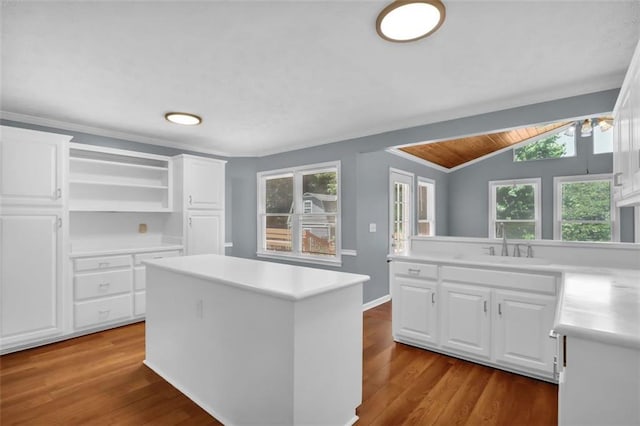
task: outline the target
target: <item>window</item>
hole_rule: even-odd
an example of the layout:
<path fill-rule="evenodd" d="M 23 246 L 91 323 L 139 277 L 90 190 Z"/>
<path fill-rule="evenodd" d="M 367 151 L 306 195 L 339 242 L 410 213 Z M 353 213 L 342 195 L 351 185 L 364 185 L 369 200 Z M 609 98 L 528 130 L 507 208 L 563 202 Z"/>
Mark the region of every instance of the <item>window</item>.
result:
<path fill-rule="evenodd" d="M 340 263 L 340 238 L 339 162 L 334 162 L 259 173 L 257 174 L 259 191 L 258 204 L 258 256 L 277 257 L 323 263 Z"/>
<path fill-rule="evenodd" d="M 518 162 L 545 159 L 550 159 L 575 156 L 575 134 L 566 135 L 568 126 L 561 129 L 561 130 L 553 134 L 536 140 L 514 149 L 514 161 Z"/>
<path fill-rule="evenodd" d="M 417 206 L 417 220 L 418 224 L 417 229 L 417 235 L 424 236 L 435 236 L 435 182 L 429 179 L 418 177 Z"/>
<path fill-rule="evenodd" d="M 489 181 L 489 238 L 502 238 L 504 229 L 507 238 L 514 239 L 541 239 L 540 206 L 540 190 L 541 182 L 539 178 L 502 181 Z"/>
<path fill-rule="evenodd" d="M 599 175 L 571 176 L 554 178 L 554 239 L 569 241 L 614 241 L 616 236 L 614 228 L 614 205 L 612 201 L 612 177 L 609 173 Z"/>
<path fill-rule="evenodd" d="M 613 152 L 613 134 L 614 132 L 612 127 L 605 127 L 606 131 L 600 126 L 593 126 L 593 150 L 594 154 L 610 153 Z"/>

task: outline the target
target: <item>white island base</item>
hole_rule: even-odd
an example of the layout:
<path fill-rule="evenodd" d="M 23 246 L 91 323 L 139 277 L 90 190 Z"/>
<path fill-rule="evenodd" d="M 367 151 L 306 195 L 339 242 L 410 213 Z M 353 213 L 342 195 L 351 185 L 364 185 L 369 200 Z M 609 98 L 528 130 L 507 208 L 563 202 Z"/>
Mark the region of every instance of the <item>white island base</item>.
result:
<path fill-rule="evenodd" d="M 222 423 L 229 425 L 349 425 L 359 419 L 354 412 L 362 400 L 362 284 L 369 277 L 222 256 L 206 255 L 153 261 L 147 262 L 146 365 L 174 386 Z M 308 283 L 312 279 L 323 279 L 326 283 Z"/>

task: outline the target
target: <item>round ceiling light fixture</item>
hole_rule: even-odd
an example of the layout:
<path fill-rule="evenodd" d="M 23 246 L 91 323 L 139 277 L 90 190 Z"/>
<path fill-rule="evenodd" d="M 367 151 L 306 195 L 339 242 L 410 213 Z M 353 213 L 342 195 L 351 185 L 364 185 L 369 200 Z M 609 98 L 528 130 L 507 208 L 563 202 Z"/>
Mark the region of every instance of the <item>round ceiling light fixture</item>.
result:
<path fill-rule="evenodd" d="M 378 16 L 376 23 L 376 30 L 380 37 L 386 40 L 394 42 L 407 42 L 417 40 L 426 37 L 434 32 L 443 24 L 445 17 L 445 5 L 439 0 L 397 0 L 384 8 Z"/>
<path fill-rule="evenodd" d="M 202 118 L 194 114 L 187 113 L 181 112 L 169 112 L 164 115 L 166 120 L 172 123 L 190 126 L 198 125 L 202 122 Z"/>

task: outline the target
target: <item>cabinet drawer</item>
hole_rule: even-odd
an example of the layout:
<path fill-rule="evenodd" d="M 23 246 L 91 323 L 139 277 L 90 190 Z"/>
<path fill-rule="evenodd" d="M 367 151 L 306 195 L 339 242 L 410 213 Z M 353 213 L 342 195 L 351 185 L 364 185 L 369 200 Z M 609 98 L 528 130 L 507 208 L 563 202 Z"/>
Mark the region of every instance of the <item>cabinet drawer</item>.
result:
<path fill-rule="evenodd" d="M 438 273 L 438 265 L 416 263 L 396 262 L 392 262 L 392 266 L 394 274 L 415 277 L 437 279 Z"/>
<path fill-rule="evenodd" d="M 75 271 L 82 271 L 100 269 L 123 267 L 129 267 L 131 264 L 131 255 L 119 255 L 117 256 L 109 256 L 85 258 L 80 258 L 75 260 Z"/>
<path fill-rule="evenodd" d="M 135 265 L 140 265 L 144 260 L 157 259 L 169 257 L 173 257 L 180 256 L 181 253 L 179 250 L 167 251 L 160 252 L 144 253 L 134 255 L 135 261 Z"/>
<path fill-rule="evenodd" d="M 132 303 L 132 299 L 129 293 L 124 295 L 88 301 L 75 303 L 74 310 L 74 324 L 76 328 L 81 328 L 131 317 Z"/>
<path fill-rule="evenodd" d="M 146 292 L 142 291 L 144 292 L 139 292 L 135 293 L 134 298 L 134 314 L 135 316 L 144 315 L 146 311 Z"/>
<path fill-rule="evenodd" d="M 442 266 L 442 280 L 475 284 L 496 287 L 530 291 L 534 292 L 551 294 L 555 295 L 556 291 L 556 277 L 549 275 L 542 275 L 514 272 L 479 269 L 471 268 Z"/>
<path fill-rule="evenodd" d="M 75 275 L 74 281 L 75 299 L 80 300 L 95 297 L 104 296 L 131 291 L 131 274 L 130 270 L 118 270 L 114 271 L 109 271 Z"/>
<path fill-rule="evenodd" d="M 140 290 L 144 290 L 146 287 L 146 270 L 145 266 L 138 266 L 134 268 L 134 288 L 136 291 Z"/>

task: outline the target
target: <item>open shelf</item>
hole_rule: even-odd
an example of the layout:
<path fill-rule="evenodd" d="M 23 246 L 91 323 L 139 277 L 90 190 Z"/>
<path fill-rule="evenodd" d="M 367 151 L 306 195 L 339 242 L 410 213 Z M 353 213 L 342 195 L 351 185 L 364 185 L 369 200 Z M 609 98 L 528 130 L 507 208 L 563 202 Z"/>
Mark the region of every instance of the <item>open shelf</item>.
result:
<path fill-rule="evenodd" d="M 70 144 L 69 179 L 69 207 L 71 211 L 167 212 L 172 210 L 172 163 L 169 157 L 80 144 Z"/>

